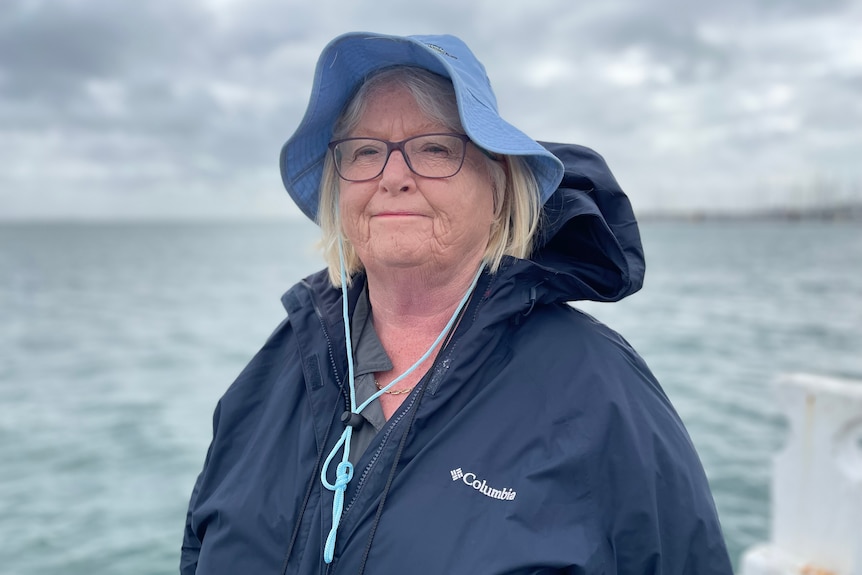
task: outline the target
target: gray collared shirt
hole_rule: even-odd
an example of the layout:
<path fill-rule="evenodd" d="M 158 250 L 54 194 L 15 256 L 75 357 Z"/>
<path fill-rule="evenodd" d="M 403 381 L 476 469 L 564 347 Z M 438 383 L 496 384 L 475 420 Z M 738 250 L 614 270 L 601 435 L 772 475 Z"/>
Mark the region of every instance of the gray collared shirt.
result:
<path fill-rule="evenodd" d="M 390 371 L 393 366 L 377 335 L 370 317 L 371 310 L 367 289 L 363 289 L 355 308 L 351 324 L 351 337 L 354 353 L 354 375 L 357 407 L 378 391 L 375 382 L 375 372 Z M 377 398 L 362 410 L 363 424 L 353 430 L 349 460 L 355 466 L 373 439 L 386 423 L 379 400 Z"/>

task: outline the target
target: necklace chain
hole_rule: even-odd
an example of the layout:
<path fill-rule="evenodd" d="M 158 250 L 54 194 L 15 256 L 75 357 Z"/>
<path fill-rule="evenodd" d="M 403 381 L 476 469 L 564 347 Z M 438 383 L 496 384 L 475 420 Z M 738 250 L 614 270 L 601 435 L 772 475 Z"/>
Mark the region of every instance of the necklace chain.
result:
<path fill-rule="evenodd" d="M 400 395 L 410 393 L 415 387 L 415 385 L 408 388 L 396 390 L 388 390 L 383 393 L 394 395 Z M 374 381 L 378 390 L 381 390 L 386 386 L 382 386 L 377 380 L 376 377 Z"/>

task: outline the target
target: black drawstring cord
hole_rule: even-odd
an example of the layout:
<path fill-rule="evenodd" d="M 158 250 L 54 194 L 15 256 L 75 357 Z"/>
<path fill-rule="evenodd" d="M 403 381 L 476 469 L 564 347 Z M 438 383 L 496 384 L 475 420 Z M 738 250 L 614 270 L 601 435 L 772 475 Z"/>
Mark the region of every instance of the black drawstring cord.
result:
<path fill-rule="evenodd" d="M 530 290 L 530 301 L 529 299 L 530 306 L 528 310 L 522 314 L 525 317 L 529 316 L 532 311 L 533 310 L 537 300 L 537 291 L 536 286 L 532 286 Z"/>

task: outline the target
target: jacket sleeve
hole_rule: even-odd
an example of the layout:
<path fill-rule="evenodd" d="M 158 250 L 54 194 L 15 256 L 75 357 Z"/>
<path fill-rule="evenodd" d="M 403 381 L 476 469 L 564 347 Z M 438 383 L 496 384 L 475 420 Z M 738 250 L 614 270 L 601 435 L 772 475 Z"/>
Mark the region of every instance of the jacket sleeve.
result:
<path fill-rule="evenodd" d="M 615 572 L 621 574 L 654 575 L 732 575 L 732 569 L 711 491 L 700 460 L 682 422 L 649 370 L 643 369 L 631 374 L 628 384 L 631 394 L 619 397 L 609 410 L 605 435 L 605 455 L 602 459 L 600 477 L 611 488 L 604 491 L 603 504 L 609 512 L 607 530 Z"/>
<path fill-rule="evenodd" d="M 180 570 L 180 575 L 192 575 L 196 573 L 203 537 L 194 521 L 194 514 L 198 506 L 198 500 L 211 458 L 213 454 L 213 447 L 219 426 L 222 403 L 220 400 L 214 411 L 213 418 L 213 440 L 208 448 L 202 471 L 197 478 L 191 494 L 186 516 L 185 526 L 181 551 Z"/>
<path fill-rule="evenodd" d="M 674 460 L 668 452 L 664 461 L 656 461 L 654 469 L 644 470 L 643 485 L 631 485 L 618 491 L 619 504 L 610 527 L 614 572 L 629 575 L 688 575 L 733 575 L 720 524 L 705 477 L 701 477 L 700 463 L 687 455 Z"/>
<path fill-rule="evenodd" d="M 212 439 L 207 451 L 202 470 L 197 478 L 191 494 L 187 511 L 180 560 L 180 575 L 194 575 L 198 567 L 209 521 L 204 515 L 225 472 L 225 467 L 233 464 L 244 451 L 252 431 L 259 422 L 248 405 L 263 405 L 271 391 L 269 386 L 259 383 L 264 380 L 269 381 L 269 368 L 281 365 L 281 339 L 287 331 L 288 320 L 286 317 L 269 337 L 263 347 L 241 373 L 217 403 L 212 418 Z M 205 566 L 210 558 L 205 554 L 203 561 Z"/>
<path fill-rule="evenodd" d="M 189 507 L 187 511 L 184 535 L 181 551 L 180 570 L 180 575 L 193 575 L 196 573 L 199 555 L 201 546 L 201 542 L 192 526 L 192 513 L 196 503 L 197 496 L 199 492 L 201 480 L 203 473 L 201 473 L 197 479 L 191 495 Z"/>

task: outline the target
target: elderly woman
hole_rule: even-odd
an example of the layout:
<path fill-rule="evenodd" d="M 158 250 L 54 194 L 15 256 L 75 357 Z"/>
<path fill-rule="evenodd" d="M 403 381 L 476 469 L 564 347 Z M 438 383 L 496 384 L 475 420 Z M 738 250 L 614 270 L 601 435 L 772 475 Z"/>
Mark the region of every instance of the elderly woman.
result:
<path fill-rule="evenodd" d="M 356 33 L 334 39 L 320 56 L 306 117 L 282 150 L 281 167 L 286 189 L 303 212 L 321 226 L 328 269 L 303 280 L 282 297 L 288 316 L 217 405 L 211 446 L 190 500 L 180 571 L 211 574 L 355 573 L 482 574 L 585 573 L 730 574 L 730 566 L 706 478 L 681 421 L 644 362 L 619 335 L 565 303 L 576 300 L 616 301 L 640 288 L 644 269 L 641 245 L 630 205 L 599 156 L 583 147 L 554 145 L 543 147 L 500 118 L 484 68 L 462 42 L 450 36 L 398 37 Z"/>

